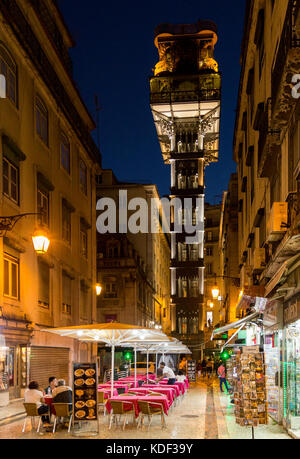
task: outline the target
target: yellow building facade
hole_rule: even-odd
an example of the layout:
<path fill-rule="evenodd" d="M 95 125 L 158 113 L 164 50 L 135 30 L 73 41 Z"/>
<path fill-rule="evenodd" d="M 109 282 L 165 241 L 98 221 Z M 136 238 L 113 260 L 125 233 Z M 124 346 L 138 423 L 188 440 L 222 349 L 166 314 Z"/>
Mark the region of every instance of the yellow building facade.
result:
<path fill-rule="evenodd" d="M 88 359 L 93 351 L 83 345 L 39 331 L 44 328 L 90 323 L 96 320 L 96 301 L 95 294 L 96 272 L 96 209 L 95 174 L 100 168 L 100 154 L 90 135 L 95 125 L 80 96 L 73 80 L 68 50 L 73 44 L 73 40 L 54 1 L 47 0 L 42 4 L 38 2 L 20 1 L 3 2 L 0 13 L 0 70 L 6 79 L 6 99 L 0 99 L 0 145 L 1 167 L 0 181 L 1 193 L 1 223 L 3 216 L 18 216 L 22 214 L 32 214 L 19 219 L 12 228 L 1 226 L 0 251 L 1 266 L 0 275 L 0 326 L 1 342 L 0 376 L 3 388 L 8 389 L 10 398 L 16 398 L 21 396 L 30 379 L 37 379 L 41 386 L 45 385 L 49 376 L 64 377 L 69 380 L 71 360 Z M 51 240 L 47 254 L 38 255 L 33 248 L 32 237 L 38 229 Z M 4 405 L 7 401 L 7 390 L 1 399 Z M 51 35 L 54 26 L 57 36 Z"/>

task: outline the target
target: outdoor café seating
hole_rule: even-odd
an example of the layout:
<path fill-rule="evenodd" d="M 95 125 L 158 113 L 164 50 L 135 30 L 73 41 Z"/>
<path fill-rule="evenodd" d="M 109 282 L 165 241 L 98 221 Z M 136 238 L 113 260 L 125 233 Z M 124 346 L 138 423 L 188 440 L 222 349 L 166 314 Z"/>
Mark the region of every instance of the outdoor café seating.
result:
<path fill-rule="evenodd" d="M 133 423 L 135 423 L 135 411 L 134 404 L 131 402 L 125 401 L 127 402 L 112 400 L 110 401 L 111 409 L 110 418 L 109 429 L 111 429 L 112 424 L 114 421 L 117 427 L 118 425 L 118 418 L 119 416 L 119 421 L 123 415 L 124 418 L 123 427 L 122 427 L 124 431 L 125 427 L 126 423 L 127 423 L 128 415 L 132 415 L 133 417 Z M 128 410 L 128 405 L 132 405 L 131 406 Z"/>
<path fill-rule="evenodd" d="M 53 433 L 55 433 L 58 418 L 69 418 L 68 431 L 68 433 L 70 433 L 72 420 L 73 416 L 72 412 L 70 410 L 70 404 L 66 403 L 55 403 L 53 404 L 55 411 L 55 416 L 53 428 Z"/>
<path fill-rule="evenodd" d="M 138 400 L 138 404 L 140 412 L 139 417 L 138 424 L 137 428 L 144 425 L 144 417 L 147 416 L 149 421 L 148 426 L 148 431 L 150 427 L 152 422 L 153 416 L 157 415 L 161 415 L 161 420 L 162 428 L 166 428 L 166 424 L 163 407 L 160 403 L 150 402 Z"/>
<path fill-rule="evenodd" d="M 36 403 L 23 403 L 26 412 L 26 416 L 25 418 L 23 427 L 22 431 L 24 434 L 27 420 L 30 416 L 31 420 L 31 429 L 34 429 L 35 427 L 35 418 L 38 417 L 39 419 L 37 430 L 37 434 L 38 432 L 39 434 L 42 417 L 42 415 L 38 413 L 38 409 Z"/>

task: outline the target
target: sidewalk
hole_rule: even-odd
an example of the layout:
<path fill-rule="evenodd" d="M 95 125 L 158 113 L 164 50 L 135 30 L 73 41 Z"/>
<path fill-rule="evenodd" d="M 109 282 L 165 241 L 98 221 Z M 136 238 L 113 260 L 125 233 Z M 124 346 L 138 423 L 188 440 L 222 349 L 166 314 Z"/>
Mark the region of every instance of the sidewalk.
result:
<path fill-rule="evenodd" d="M 18 399 L 16 400 L 11 402 L 8 406 L 4 407 L 0 407 L 0 426 L 3 425 L 16 421 L 19 419 L 23 418 L 25 416 L 25 412 L 23 404 L 24 403 L 24 399 Z"/>

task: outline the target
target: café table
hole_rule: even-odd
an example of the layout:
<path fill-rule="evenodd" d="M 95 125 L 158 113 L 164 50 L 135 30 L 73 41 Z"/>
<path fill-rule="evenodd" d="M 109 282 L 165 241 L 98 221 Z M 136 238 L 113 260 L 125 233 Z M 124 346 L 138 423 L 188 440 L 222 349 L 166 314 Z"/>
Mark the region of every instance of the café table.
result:
<path fill-rule="evenodd" d="M 177 382 L 175 382 L 175 385 L 179 387 L 180 391 L 181 394 L 183 395 L 186 391 L 186 387 L 185 383 Z M 160 384 L 164 385 L 168 385 L 168 380 L 164 380 L 160 381 Z"/>
<path fill-rule="evenodd" d="M 158 392 L 167 397 L 170 404 L 172 404 L 174 400 L 175 396 L 175 390 L 171 388 L 161 388 L 163 387 L 157 388 L 157 386 L 153 386 L 153 388 L 148 388 L 144 387 L 133 389 L 132 390 L 137 393 L 140 393 L 141 395 L 145 394 L 145 395 L 150 393 L 151 392 Z"/>
<path fill-rule="evenodd" d="M 163 407 L 164 413 L 168 414 L 169 409 L 170 405 L 166 396 L 154 396 L 150 395 L 144 396 L 130 396 L 125 394 L 114 397 L 110 397 L 106 404 L 106 410 L 110 413 L 112 408 L 111 405 L 111 401 L 119 401 L 124 402 L 124 407 L 125 411 L 130 411 L 132 408 L 132 403 L 134 407 L 135 415 L 137 418 L 140 412 L 138 404 L 138 400 L 156 403 L 160 403 Z M 126 401 L 128 403 L 126 406 Z"/>
<path fill-rule="evenodd" d="M 161 381 L 159 384 L 155 385 L 148 384 L 141 386 L 144 387 L 153 389 L 153 391 L 157 390 L 161 387 L 162 388 L 171 388 L 175 390 L 176 396 L 177 397 L 181 395 L 180 387 L 179 386 L 175 384 L 176 385 L 171 385 L 161 384 Z"/>
<path fill-rule="evenodd" d="M 109 398 L 111 393 L 111 389 L 109 388 L 101 388 L 99 389 L 98 387 L 98 392 L 104 392 L 104 399 L 108 399 Z M 118 392 L 117 389 L 114 388 L 113 390 L 113 394 L 114 396 L 118 396 Z"/>
<path fill-rule="evenodd" d="M 129 383 L 121 383 L 123 384 L 118 383 L 114 383 L 113 386 L 114 389 L 124 389 L 125 391 L 125 393 L 127 393 L 129 389 Z M 98 389 L 104 389 L 111 388 L 111 384 L 109 383 L 103 383 L 105 384 L 100 384 L 98 385 Z"/>

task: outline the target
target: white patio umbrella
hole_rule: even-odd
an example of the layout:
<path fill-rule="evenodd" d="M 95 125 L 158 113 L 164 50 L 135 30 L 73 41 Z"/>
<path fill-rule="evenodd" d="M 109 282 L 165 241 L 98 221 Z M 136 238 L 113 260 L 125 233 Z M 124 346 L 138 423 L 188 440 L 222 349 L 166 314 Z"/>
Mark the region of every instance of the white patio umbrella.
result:
<path fill-rule="evenodd" d="M 125 324 L 115 323 L 104 323 L 100 324 L 95 324 L 47 329 L 43 329 L 42 331 L 56 334 L 62 336 L 79 340 L 83 342 L 88 342 L 92 343 L 101 342 L 111 346 L 112 350 L 112 357 L 111 366 L 112 370 L 111 385 L 111 396 L 113 396 L 114 372 L 114 361 L 115 347 L 127 343 L 125 344 L 136 346 L 140 343 L 152 342 L 156 340 L 167 338 L 166 335 L 159 330 Z"/>
<path fill-rule="evenodd" d="M 125 344 L 121 346 L 128 347 L 132 347 L 134 348 L 135 356 L 135 385 L 136 383 L 136 352 L 139 351 L 143 351 L 142 353 L 147 355 L 147 384 L 148 382 L 149 376 L 148 372 L 149 360 L 149 355 L 151 349 L 155 349 L 157 347 L 163 346 L 164 344 L 168 346 L 169 345 L 179 343 L 177 339 L 169 337 L 166 335 L 162 334 L 161 336 L 155 336 L 155 339 L 150 338 L 141 342 L 140 341 L 130 344 Z M 157 362 L 156 365 L 157 367 Z"/>
<path fill-rule="evenodd" d="M 187 346 L 183 344 L 179 341 L 175 342 L 165 343 L 160 344 L 152 347 L 147 350 L 147 355 L 151 354 L 155 354 L 156 356 L 156 369 L 157 367 L 157 360 L 158 354 L 162 354 L 164 359 L 165 354 L 169 353 L 174 354 L 192 354 L 192 353 L 188 348 Z M 142 355 L 146 353 L 146 351 L 142 351 Z"/>

